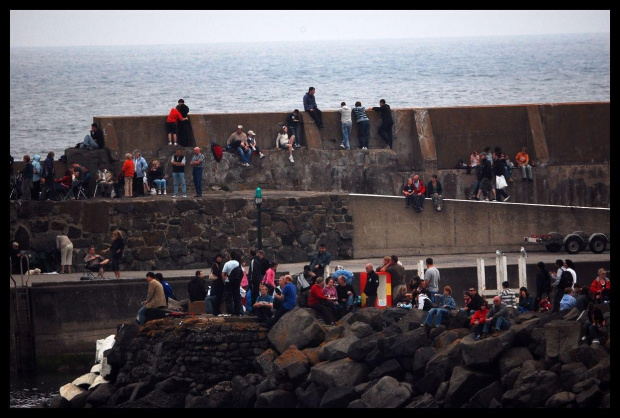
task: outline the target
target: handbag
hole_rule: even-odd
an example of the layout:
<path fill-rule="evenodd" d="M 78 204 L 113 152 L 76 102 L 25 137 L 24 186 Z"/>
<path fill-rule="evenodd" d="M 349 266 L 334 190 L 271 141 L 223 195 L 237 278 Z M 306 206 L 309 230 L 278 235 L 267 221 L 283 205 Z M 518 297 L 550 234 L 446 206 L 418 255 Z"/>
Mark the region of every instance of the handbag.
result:
<path fill-rule="evenodd" d="M 499 175 L 501 176 L 496 176 L 496 188 L 499 189 L 503 189 L 507 187 L 507 183 L 503 175 Z"/>

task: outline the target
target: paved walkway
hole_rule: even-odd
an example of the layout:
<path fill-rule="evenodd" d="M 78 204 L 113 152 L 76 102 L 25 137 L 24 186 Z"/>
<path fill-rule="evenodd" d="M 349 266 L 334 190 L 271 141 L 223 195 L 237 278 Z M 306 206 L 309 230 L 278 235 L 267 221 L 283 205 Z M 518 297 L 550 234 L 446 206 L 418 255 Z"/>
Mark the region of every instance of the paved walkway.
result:
<path fill-rule="evenodd" d="M 554 253 L 546 252 L 532 252 L 528 254 L 527 265 L 534 265 L 542 260 L 548 267 L 552 267 L 558 258 L 565 259 L 570 258 L 576 263 L 583 261 L 591 261 L 610 262 L 610 250 L 602 254 L 594 254 L 588 251 L 572 255 L 562 252 Z M 487 266 L 495 266 L 495 254 L 456 254 L 454 255 L 428 255 L 433 257 L 435 266 L 440 268 L 476 267 L 478 257 L 483 257 Z M 79 271 L 69 274 L 47 274 L 24 276 L 23 281 L 28 284 L 37 283 L 68 282 L 79 282 L 83 273 Z M 355 273 L 364 271 L 365 265 L 370 262 L 375 268 L 382 263 L 382 257 L 374 258 L 339 260 L 332 260 L 331 265 L 333 272 L 338 264 Z M 418 260 L 426 260 L 427 255 L 398 257 L 407 270 L 417 270 Z M 303 266 L 308 263 L 283 263 L 278 266 L 278 273 L 288 272 L 292 274 L 297 274 L 303 272 Z M 195 270 L 153 270 L 157 272 L 161 272 L 165 278 L 194 276 Z M 121 279 L 128 279 L 145 278 L 147 271 L 121 271 Z M 514 265 L 518 263 L 519 253 L 507 253 L 507 265 Z M 18 286 L 23 282 L 19 274 L 13 277 Z M 114 273 L 106 271 L 104 277 L 114 279 Z M 203 270 L 208 271 L 210 266 L 205 266 Z M 592 274 L 592 280 L 596 275 L 595 270 Z M 10 287 L 14 282 L 10 281 Z"/>

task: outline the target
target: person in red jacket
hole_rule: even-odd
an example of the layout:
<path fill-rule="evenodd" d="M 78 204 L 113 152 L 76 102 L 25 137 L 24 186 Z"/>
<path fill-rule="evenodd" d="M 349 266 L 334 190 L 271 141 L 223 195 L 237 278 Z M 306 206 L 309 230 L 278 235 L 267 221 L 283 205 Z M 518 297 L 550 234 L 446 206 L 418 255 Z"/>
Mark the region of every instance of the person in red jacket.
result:
<path fill-rule="evenodd" d="M 125 196 L 126 198 L 130 198 L 133 196 L 132 191 L 132 185 L 134 174 L 134 164 L 132 158 L 132 153 L 125 153 L 125 160 L 123 164 L 121 169 L 121 173 L 125 180 L 124 186 Z"/>
<path fill-rule="evenodd" d="M 596 304 L 611 300 L 610 299 L 610 280 L 606 276 L 606 271 L 603 267 L 598 270 L 598 275 L 592 282 L 590 286 L 590 292 L 592 301 Z"/>
<path fill-rule="evenodd" d="M 421 212 L 423 209 L 426 192 L 425 186 L 423 182 L 418 175 L 413 175 L 413 183 L 414 189 L 413 194 L 414 208 L 417 212 Z"/>
<path fill-rule="evenodd" d="M 329 298 L 323 294 L 324 281 L 324 277 L 318 277 L 310 289 L 310 293 L 308 302 L 308 306 L 316 311 L 324 320 L 326 325 L 335 325 L 335 318 L 331 304 L 338 302 L 329 301 Z"/>
<path fill-rule="evenodd" d="M 486 318 L 488 311 L 488 306 L 487 302 L 483 300 L 480 305 L 479 310 L 475 311 L 470 320 L 470 324 L 473 328 L 474 339 L 477 341 L 480 340 L 483 328 L 485 324 Z"/>
<path fill-rule="evenodd" d="M 189 117 L 183 117 L 177 108 L 171 108 L 168 116 L 166 121 L 166 125 L 168 136 L 168 145 L 172 145 L 172 140 L 174 140 L 174 145 L 177 146 L 177 123 L 180 121 L 187 121 Z"/>

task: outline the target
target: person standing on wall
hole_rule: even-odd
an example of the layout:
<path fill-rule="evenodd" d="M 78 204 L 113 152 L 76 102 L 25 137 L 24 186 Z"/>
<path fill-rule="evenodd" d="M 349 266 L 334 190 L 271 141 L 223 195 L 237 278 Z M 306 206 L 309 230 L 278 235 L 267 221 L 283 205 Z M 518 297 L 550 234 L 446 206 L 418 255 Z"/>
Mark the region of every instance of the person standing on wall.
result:
<path fill-rule="evenodd" d="M 294 148 L 300 148 L 301 146 L 299 136 L 300 134 L 299 129 L 300 117 L 298 109 L 294 109 L 293 113 L 288 114 L 287 119 L 288 132 L 292 139 L 294 136 Z"/>
<path fill-rule="evenodd" d="M 304 95 L 303 100 L 304 110 L 309 113 L 316 123 L 318 128 L 321 129 L 323 128 L 322 114 L 321 110 L 317 107 L 315 97 L 314 97 L 316 89 L 310 86 L 308 92 Z"/>
<path fill-rule="evenodd" d="M 196 193 L 193 197 L 202 197 L 202 180 L 203 168 L 205 157 L 201 152 L 200 147 L 195 147 L 193 151 L 194 151 L 190 164 L 193 168 L 192 174 L 193 178 L 194 185 Z"/>
<path fill-rule="evenodd" d="M 132 160 L 132 155 L 129 153 L 125 153 L 125 160 L 123 164 L 121 169 L 121 173 L 124 179 L 124 188 L 125 198 L 131 198 L 133 195 L 133 189 L 132 191 L 134 172 L 134 164 Z"/>
<path fill-rule="evenodd" d="M 390 107 L 383 98 L 382 100 L 381 98 L 379 107 L 373 107 L 369 110 L 381 112 L 382 123 L 378 129 L 378 133 L 381 137 L 386 143 L 386 148 L 392 149 L 393 145 L 393 133 L 392 135 L 393 120 Z"/>
<path fill-rule="evenodd" d="M 72 273 L 71 268 L 72 270 L 73 245 L 67 235 L 58 235 L 56 238 L 56 248 L 60 251 L 60 255 L 61 265 L 59 273 Z"/>
<path fill-rule="evenodd" d="M 175 108 L 171 108 L 168 116 L 166 122 L 166 126 L 168 138 L 168 145 L 172 145 L 172 141 L 174 141 L 174 145 L 177 146 L 177 134 L 178 122 L 183 121 L 187 121 L 188 119 L 187 117 L 183 117 L 181 113 Z"/>
<path fill-rule="evenodd" d="M 184 102 L 184 99 L 179 99 L 176 108 L 181 114 L 183 119 L 180 120 L 177 124 L 177 138 L 178 142 L 181 146 L 185 147 L 189 146 L 189 133 L 190 123 L 188 118 L 189 108 Z"/>
<path fill-rule="evenodd" d="M 339 110 L 341 117 L 342 142 L 340 146 L 341 148 L 349 150 L 350 148 L 349 136 L 352 128 L 351 108 L 343 101 Z"/>
<path fill-rule="evenodd" d="M 177 198 L 178 194 L 178 187 L 180 183 L 184 199 L 186 196 L 186 187 L 184 169 L 185 171 L 185 157 L 182 153 L 182 149 L 179 147 L 175 150 L 175 154 L 171 158 L 171 163 L 173 166 L 173 173 L 174 187 L 173 198 Z"/>
<path fill-rule="evenodd" d="M 133 161 L 134 165 L 133 189 L 134 197 L 145 196 L 145 176 L 148 168 L 148 164 L 145 159 L 142 155 L 140 151 L 136 149 L 133 153 L 134 155 Z"/>

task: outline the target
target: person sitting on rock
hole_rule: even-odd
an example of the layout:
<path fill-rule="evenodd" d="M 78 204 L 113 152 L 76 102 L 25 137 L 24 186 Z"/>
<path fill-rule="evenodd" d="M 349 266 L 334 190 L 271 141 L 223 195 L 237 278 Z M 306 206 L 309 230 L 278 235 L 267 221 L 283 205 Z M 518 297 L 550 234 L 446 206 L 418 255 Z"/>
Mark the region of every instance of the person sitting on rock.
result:
<path fill-rule="evenodd" d="M 509 312 L 508 307 L 498 295 L 493 298 L 493 304 L 488 311 L 487 316 L 481 337 L 483 339 L 487 337 L 489 330 L 493 331 L 493 337 L 497 337 L 502 329 L 510 329 Z"/>
<path fill-rule="evenodd" d="M 335 325 L 335 319 L 333 311 L 332 304 L 338 302 L 330 301 L 328 297 L 324 295 L 323 291 L 324 285 L 324 277 L 317 277 L 314 285 L 312 285 L 308 302 L 308 307 L 316 311 L 320 318 L 323 318 L 326 325 Z"/>
<path fill-rule="evenodd" d="M 471 317 L 470 325 L 473 329 L 473 334 L 476 341 L 480 340 L 485 323 L 486 323 L 488 311 L 488 306 L 487 302 L 483 300 L 481 304 L 479 309 L 475 311 Z"/>
<path fill-rule="evenodd" d="M 441 324 L 444 315 L 450 314 L 451 311 L 456 309 L 456 304 L 452 296 L 452 290 L 450 286 L 445 286 L 443 290 L 443 295 L 435 295 L 435 302 L 438 307 L 431 309 L 428 313 L 425 322 L 421 324 L 421 326 L 430 327 L 435 327 Z M 434 324 L 432 323 L 434 318 Z"/>

